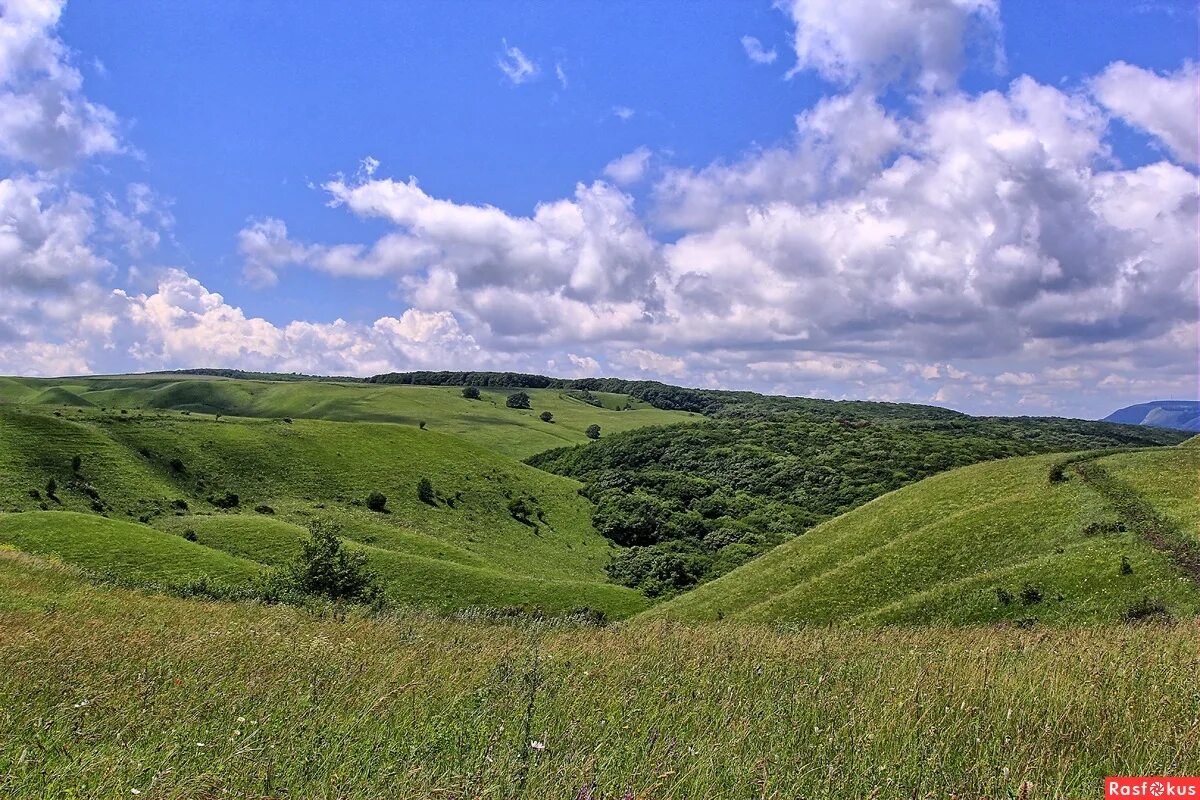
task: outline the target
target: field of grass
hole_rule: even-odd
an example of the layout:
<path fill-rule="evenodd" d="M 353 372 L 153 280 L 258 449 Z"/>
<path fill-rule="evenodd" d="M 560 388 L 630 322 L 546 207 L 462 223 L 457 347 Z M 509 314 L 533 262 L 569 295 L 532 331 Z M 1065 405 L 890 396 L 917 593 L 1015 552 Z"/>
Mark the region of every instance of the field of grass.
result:
<path fill-rule="evenodd" d="M 513 458 L 522 459 L 551 448 L 586 442 L 585 429 L 594 423 L 601 427 L 602 434 L 702 418 L 685 412 L 663 411 L 623 395 L 594 393 L 604 407 L 597 407 L 557 390 L 528 389 L 531 410 L 508 409 L 504 404 L 510 391 L 484 388 L 479 400 L 466 400 L 458 387 L 411 386 L 314 381 L 297 382 L 236 380 L 200 376 L 137 375 L 88 378 L 0 378 L 0 403 L 136 410 L 174 410 L 205 414 L 279 419 L 284 417 L 342 421 L 387 422 L 415 426 L 424 421 L 430 430 L 454 435 Z M 538 416 L 547 410 L 555 416 L 551 423 L 542 422 Z"/>
<path fill-rule="evenodd" d="M 1123 533 L 1116 529 L 1121 514 L 1102 493 L 1077 476 L 1055 485 L 1047 479 L 1051 466 L 1065 459 L 1060 454 L 988 462 L 938 475 L 884 496 L 821 525 L 727 575 L 646 612 L 650 616 L 689 620 L 731 620 L 802 624 L 982 623 L 1002 621 L 1036 621 L 1060 624 L 1111 623 L 1145 597 L 1160 601 L 1177 617 L 1192 618 L 1200 611 L 1200 589 L 1167 555 L 1144 540 L 1131 522 Z M 1200 448 L 1180 448 L 1114 455 L 1100 460 L 1121 473 L 1146 473 L 1142 485 L 1155 487 L 1146 496 L 1175 514 L 1195 499 L 1200 463 Z"/>
<path fill-rule="evenodd" d="M 32 512 L 24 514 L 0 514 L 0 542 L 25 552 L 50 556 L 97 574 L 117 577 L 130 582 L 152 584 L 182 583 L 203 578 L 210 578 L 231 586 L 245 583 L 262 570 L 253 561 L 223 552 L 141 525 L 105 518 L 97 515 L 68 512 Z"/>
<path fill-rule="evenodd" d="M 0 521 L 28 517 L 19 540 L 0 524 L 0 540 L 37 552 L 53 552 L 67 539 L 88 538 L 75 532 L 95 509 L 154 540 L 167 539 L 186 545 L 181 536 L 190 529 L 207 548 L 261 564 L 278 565 L 295 553 L 304 529 L 315 518 L 335 521 L 349 541 L 369 552 L 371 564 L 396 599 L 439 608 L 526 606 L 561 611 L 587 605 L 623 617 L 648 604 L 640 593 L 607 583 L 604 569 L 614 546 L 591 528 L 589 503 L 579 495 L 577 482 L 548 474 L 454 436 L 406 425 L 223 417 L 167 412 L 120 413 L 86 408 L 55 414 L 49 408 L 0 406 L 0 510 Z M 69 549 L 60 552 L 64 559 L 90 569 L 102 568 L 96 560 Z M 385 513 L 367 510 L 363 500 L 375 490 L 388 497 Z M 432 482 L 436 496 L 430 503 L 418 499 L 417 484 L 423 476 Z M 531 510 L 525 519 L 510 513 L 509 503 L 520 500 Z M 231 494 L 239 497 L 236 508 L 224 509 L 218 504 Z M 36 547 L 34 531 L 44 531 L 45 546 Z M 51 480 L 57 485 L 52 497 L 46 487 Z"/>
<path fill-rule="evenodd" d="M 1152 450 L 1110 458 L 1100 459 L 1097 463 L 1118 479 L 1126 482 L 1138 493 L 1148 500 L 1162 514 L 1176 522 L 1183 533 L 1200 544 L 1200 436 L 1178 447 Z"/>
<path fill-rule="evenodd" d="M 407 616 L 381 621 L 321 619 L 289 607 L 182 600 L 90 584 L 65 567 L 0 550 L 0 797 L 193 798 L 243 797 L 368 798 L 804 798 L 1015 797 L 1045 798 L 1098 797 L 1103 776 L 1115 774 L 1195 774 L 1200 768 L 1200 636 L 1194 625 L 1021 630 L 1011 627 L 774 630 L 751 626 L 686 627 L 659 622 L 606 628 Z"/>

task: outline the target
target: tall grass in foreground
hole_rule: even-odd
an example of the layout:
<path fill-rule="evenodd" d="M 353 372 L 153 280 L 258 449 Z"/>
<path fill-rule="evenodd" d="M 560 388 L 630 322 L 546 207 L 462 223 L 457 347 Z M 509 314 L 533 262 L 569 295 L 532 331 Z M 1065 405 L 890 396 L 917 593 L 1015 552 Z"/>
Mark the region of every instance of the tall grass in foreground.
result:
<path fill-rule="evenodd" d="M 295 609 L 188 601 L 87 585 L 67 571 L 9 553 L 0 555 L 0 797 L 261 797 L 348 798 L 722 798 L 971 797 L 1008 798 L 1030 783 L 1029 797 L 1099 797 L 1104 775 L 1200 772 L 1200 632 L 1195 625 L 1024 631 L 1009 628 L 774 631 L 757 627 L 687 627 L 664 623 L 607 628 L 413 616 L 384 621 L 316 619 Z"/>

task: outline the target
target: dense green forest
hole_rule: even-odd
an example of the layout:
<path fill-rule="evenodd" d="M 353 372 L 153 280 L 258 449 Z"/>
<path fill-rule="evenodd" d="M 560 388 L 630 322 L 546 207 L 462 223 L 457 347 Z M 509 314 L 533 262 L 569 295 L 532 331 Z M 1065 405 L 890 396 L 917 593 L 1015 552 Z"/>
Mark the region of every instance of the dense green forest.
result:
<path fill-rule="evenodd" d="M 771 413 L 759 408 L 759 413 L 714 419 L 698 424 L 637 429 L 606 438 L 594 444 L 548 451 L 528 460 L 534 466 L 584 481 L 583 494 L 595 504 L 593 520 L 598 532 L 623 547 L 608 568 L 611 579 L 655 596 L 677 592 L 718 576 L 819 523 L 885 493 L 944 470 L 1007 456 L 1176 442 L 1185 437 L 1171 433 L 1076 420 L 977 418 L 958 415 L 953 419 L 826 419 L 810 412 Z"/>

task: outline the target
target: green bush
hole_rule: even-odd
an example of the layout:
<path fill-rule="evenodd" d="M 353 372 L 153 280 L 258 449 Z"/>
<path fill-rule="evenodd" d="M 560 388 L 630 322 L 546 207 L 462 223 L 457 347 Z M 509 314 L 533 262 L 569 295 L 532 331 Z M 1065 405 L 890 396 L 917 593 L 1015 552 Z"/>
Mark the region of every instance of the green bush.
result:
<path fill-rule="evenodd" d="M 370 601 L 380 593 L 375 576 L 366 566 L 366 553 L 346 550 L 336 526 L 324 521 L 317 521 L 310 526 L 308 539 L 303 543 L 301 552 L 288 571 L 291 583 L 298 590 L 306 594 L 322 596 L 335 601 Z"/>
<path fill-rule="evenodd" d="M 1122 621 L 1128 624 L 1156 621 L 1170 622 L 1170 615 L 1168 609 L 1162 600 L 1144 596 L 1133 603 L 1122 613 Z"/>
<path fill-rule="evenodd" d="M 381 512 L 385 511 L 387 502 L 387 497 L 379 491 L 373 491 L 366 497 L 366 505 L 369 510 L 376 512 Z"/>
<path fill-rule="evenodd" d="M 240 499 L 238 494 L 227 491 L 222 495 L 209 496 L 209 501 L 215 506 L 219 508 L 226 509 L 237 508 L 240 504 Z"/>
<path fill-rule="evenodd" d="M 463 388 L 461 393 L 463 398 L 471 400 L 478 400 L 480 397 L 480 393 L 477 387 L 471 386 L 467 386 Z"/>
<path fill-rule="evenodd" d="M 586 429 L 585 434 L 589 439 L 596 440 L 600 439 L 601 431 L 600 426 L 596 424 L 592 424 Z"/>
<path fill-rule="evenodd" d="M 542 422 L 551 423 L 553 420 L 553 414 L 549 411 L 543 411 L 539 416 Z"/>
<path fill-rule="evenodd" d="M 431 505 L 435 503 L 436 499 L 436 495 L 434 487 L 431 481 L 428 477 L 423 477 L 419 479 L 417 486 L 417 496 L 420 501 Z"/>
<path fill-rule="evenodd" d="M 529 395 L 525 392 L 519 391 L 508 396 L 506 400 L 506 406 L 510 408 L 519 409 L 527 409 L 531 408 L 530 399 Z"/>

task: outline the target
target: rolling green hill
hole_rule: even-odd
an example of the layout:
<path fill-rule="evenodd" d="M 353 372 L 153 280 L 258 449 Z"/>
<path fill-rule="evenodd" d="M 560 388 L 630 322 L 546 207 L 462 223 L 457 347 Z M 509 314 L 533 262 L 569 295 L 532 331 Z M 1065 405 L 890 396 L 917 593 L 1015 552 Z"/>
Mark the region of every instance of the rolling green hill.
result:
<path fill-rule="evenodd" d="M 29 553 L 53 557 L 101 576 L 119 578 L 126 582 L 159 585 L 185 582 L 208 578 L 233 586 L 247 582 L 262 570 L 252 561 L 141 525 L 89 514 L 39 511 L 22 514 L 0 514 L 0 542 Z"/>
<path fill-rule="evenodd" d="M 129 528 L 142 532 L 145 544 L 165 539 L 195 548 L 181 537 L 189 529 L 200 543 L 258 564 L 278 565 L 294 552 L 305 525 L 317 518 L 338 522 L 344 536 L 365 550 L 395 598 L 443 608 L 525 606 L 562 610 L 587 605 L 621 617 L 646 605 L 641 594 L 606 582 L 604 570 L 614 546 L 591 528 L 589 506 L 574 481 L 550 475 L 454 436 L 405 425 L 214 417 L 168 412 L 120 413 L 89 408 L 66 411 L 0 405 L 0 510 L 0 520 L 29 520 L 20 526 L 0 526 L 0 540 L 34 552 L 52 552 L 92 570 L 102 567 L 92 555 L 60 547 L 63 541 L 89 538 L 80 525 L 98 519 L 117 525 L 130 542 Z M 383 514 L 366 509 L 363 498 L 376 491 L 389 498 Z M 429 478 L 436 494 L 429 503 L 418 498 L 417 482 Z M 126 569 L 126 562 L 116 559 L 113 569 Z M 105 513 L 113 522 L 84 512 Z"/>
<path fill-rule="evenodd" d="M 284 417 L 359 422 L 389 422 L 415 426 L 424 421 L 430 430 L 453 434 L 513 458 L 524 458 L 547 449 L 586 442 L 585 429 L 592 424 L 600 425 L 603 434 L 700 418 L 685 412 L 661 410 L 625 395 L 599 392 L 590 394 L 599 405 L 592 405 L 576 393 L 553 389 L 527 389 L 532 404 L 529 410 L 506 408 L 505 399 L 517 389 L 483 388 L 479 400 L 464 399 L 458 387 L 393 385 L 315 380 L 303 381 L 233 380 L 212 376 L 166 375 L 143 375 L 48 379 L 0 378 L 0 403 L 106 408 L 110 410 L 174 410 L 205 414 L 279 419 Z M 542 422 L 538 416 L 546 410 L 553 414 L 553 422 Z"/>
<path fill-rule="evenodd" d="M 957 469 L 892 492 L 821 525 L 727 575 L 646 612 L 648 616 L 687 620 L 731 620 L 807 624 L 975 623 L 1034 620 L 1053 623 L 1113 622 L 1126 614 L 1151 613 L 1156 601 L 1178 617 L 1194 616 L 1200 609 L 1200 590 L 1186 568 L 1187 546 L 1177 552 L 1148 540 L 1153 523 L 1132 513 L 1096 470 L 1133 477 L 1171 543 L 1186 537 L 1185 525 L 1194 525 L 1194 502 L 1200 470 L 1200 448 L 1188 447 L 1120 454 L 1067 466 L 1067 480 L 1052 483 L 1048 478 L 1052 467 L 1067 460 L 1061 455 L 1014 458 Z"/>
<path fill-rule="evenodd" d="M 1197 516 L 1186 500 L 1192 446 L 1124 454 L 1078 465 L 1079 478 L 1050 488 L 1042 475 L 1059 456 L 994 462 L 947 473 L 953 467 L 1020 454 L 1178 442 L 1176 432 L 1073 420 L 977 418 L 928 407 L 779 398 L 607 380 L 527 387 L 532 409 L 507 408 L 503 374 L 445 374 L 437 379 L 482 381 L 479 400 L 463 398 L 460 386 L 325 380 L 263 380 L 215 375 L 158 375 L 0 381 L 0 542 L 142 583 L 162 585 L 206 577 L 229 584 L 290 562 L 313 521 L 333 522 L 400 603 L 445 609 L 521 606 L 560 612 L 586 606 L 623 618 L 706 580 L 727 577 L 651 612 L 667 616 L 813 622 L 976 622 L 1037 619 L 1065 623 L 1116 618 L 1141 598 L 1160 600 L 1182 615 L 1194 610 L 1194 586 L 1177 579 L 1194 555 L 1163 538 L 1157 508 L 1195 533 Z M 1147 529 L 1145 536 L 1080 536 L 1079 531 L 1116 514 Z M 649 403 L 703 407 L 710 416 L 654 408 Z M 602 426 L 602 440 L 579 446 L 591 424 Z M 371 493 L 387 495 L 383 510 L 366 507 Z M 434 494 L 421 499 L 416 488 L 427 479 Z M 551 380 L 518 375 L 527 385 Z"/>

